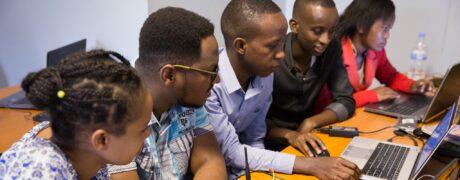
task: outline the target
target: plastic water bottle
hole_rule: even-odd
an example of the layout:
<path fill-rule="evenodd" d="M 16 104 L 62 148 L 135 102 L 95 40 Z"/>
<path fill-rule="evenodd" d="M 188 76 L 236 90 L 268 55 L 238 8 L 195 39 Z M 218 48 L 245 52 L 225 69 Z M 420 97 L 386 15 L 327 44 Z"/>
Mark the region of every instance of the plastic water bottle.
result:
<path fill-rule="evenodd" d="M 408 76 L 413 80 L 417 80 L 425 78 L 425 66 L 427 58 L 427 51 L 425 41 L 425 34 L 424 32 L 420 32 L 418 36 L 418 39 L 414 48 L 411 53 L 411 63 L 409 72 Z"/>

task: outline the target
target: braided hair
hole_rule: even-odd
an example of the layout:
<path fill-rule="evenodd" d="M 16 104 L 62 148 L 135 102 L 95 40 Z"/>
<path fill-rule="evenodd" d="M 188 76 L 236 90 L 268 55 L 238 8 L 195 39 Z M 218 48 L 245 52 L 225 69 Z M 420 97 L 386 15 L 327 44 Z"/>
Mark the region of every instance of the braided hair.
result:
<path fill-rule="evenodd" d="M 118 53 L 104 50 L 94 50 L 89 52 L 85 52 L 68 57 L 64 59 L 55 67 L 46 68 L 36 72 L 30 73 L 26 76 L 21 85 L 31 103 L 37 107 L 48 111 L 51 116 L 51 126 L 53 134 L 52 140 L 57 144 L 65 148 L 72 148 L 76 147 L 76 134 L 82 131 L 102 128 L 116 135 L 120 135 L 124 133 L 126 124 L 134 119 L 135 113 L 128 111 L 128 107 L 132 106 L 141 98 L 144 85 L 139 77 L 126 59 Z M 114 60 L 118 59 L 121 63 Z"/>

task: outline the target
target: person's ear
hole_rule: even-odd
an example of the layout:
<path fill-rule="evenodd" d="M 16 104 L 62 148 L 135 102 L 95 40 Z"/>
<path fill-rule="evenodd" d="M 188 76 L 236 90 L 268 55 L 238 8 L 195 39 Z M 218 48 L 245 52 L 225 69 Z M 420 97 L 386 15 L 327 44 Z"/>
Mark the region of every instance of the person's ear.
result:
<path fill-rule="evenodd" d="M 299 24 L 298 24 L 297 20 L 293 19 L 290 19 L 289 24 L 291 31 L 291 32 L 296 33 L 298 33 Z"/>
<path fill-rule="evenodd" d="M 162 81 L 166 87 L 169 87 L 173 85 L 175 81 L 175 75 L 176 71 L 174 67 L 170 64 L 165 64 L 160 70 L 160 77 Z"/>
<path fill-rule="evenodd" d="M 108 147 L 109 140 L 108 138 L 108 134 L 105 130 L 101 129 L 96 129 L 91 135 L 91 145 L 92 145 L 94 149 L 99 150 L 97 151 L 106 150 Z"/>
<path fill-rule="evenodd" d="M 233 44 L 238 54 L 243 55 L 245 54 L 247 46 L 247 41 L 243 38 L 237 37 L 239 38 L 235 38 L 235 41 L 234 39 Z"/>

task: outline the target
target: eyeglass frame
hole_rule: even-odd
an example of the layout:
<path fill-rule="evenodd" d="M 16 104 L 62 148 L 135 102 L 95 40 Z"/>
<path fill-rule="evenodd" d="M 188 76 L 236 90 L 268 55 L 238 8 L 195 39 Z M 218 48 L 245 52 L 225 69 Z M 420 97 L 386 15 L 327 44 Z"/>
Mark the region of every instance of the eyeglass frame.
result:
<path fill-rule="evenodd" d="M 216 72 L 209 71 L 201 69 L 195 68 L 188 66 L 176 64 L 177 65 L 172 65 L 172 67 L 177 68 L 181 68 L 187 70 L 191 70 L 199 72 L 208 74 L 209 76 L 210 74 L 211 79 L 211 83 L 215 82 L 216 78 L 217 80 L 218 72 L 218 68 L 216 68 Z"/>

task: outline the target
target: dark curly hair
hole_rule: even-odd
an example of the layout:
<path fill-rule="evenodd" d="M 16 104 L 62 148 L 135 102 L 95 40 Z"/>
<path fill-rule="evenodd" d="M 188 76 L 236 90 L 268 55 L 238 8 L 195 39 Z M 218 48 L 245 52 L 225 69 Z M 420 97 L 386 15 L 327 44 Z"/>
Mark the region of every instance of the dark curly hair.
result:
<path fill-rule="evenodd" d="M 139 58 L 136 62 L 136 68 L 141 68 L 141 74 L 152 72 L 157 72 L 160 67 L 166 64 L 175 64 L 190 65 L 199 60 L 201 53 L 201 40 L 214 34 L 214 26 L 209 20 L 193 12 L 181 8 L 171 7 L 167 7 L 158 10 L 149 16 L 144 23 L 141 29 L 139 40 Z"/>
<path fill-rule="evenodd" d="M 103 128 L 116 135 L 120 135 L 125 133 L 126 124 L 132 121 L 136 117 L 135 112 L 128 112 L 129 107 L 132 107 L 141 97 L 145 88 L 140 78 L 124 57 L 117 53 L 103 50 L 94 50 L 89 52 L 85 52 L 71 56 L 62 60 L 57 66 L 43 69 L 37 72 L 30 73 L 26 76 L 21 85 L 31 103 L 37 107 L 48 111 L 51 116 L 51 126 L 53 134 L 52 140 L 57 144 L 65 148 L 72 148 L 76 147 L 76 134 L 86 130 L 94 130 L 97 128 Z M 114 60 L 118 59 L 121 63 Z"/>
<path fill-rule="evenodd" d="M 338 24 L 335 30 L 336 38 L 340 39 L 344 37 L 349 37 L 354 35 L 357 31 L 359 27 L 363 29 L 365 34 L 367 34 L 372 26 L 377 20 L 382 19 L 384 22 L 392 18 L 395 18 L 395 7 L 394 3 L 390 0 L 354 0 L 345 10 L 343 14 L 340 16 Z"/>
<path fill-rule="evenodd" d="M 327 8 L 335 8 L 336 6 L 334 1 L 332 0 L 296 0 L 294 3 L 292 17 L 296 17 L 300 14 L 298 13 L 303 13 L 303 7 L 305 7 L 305 5 L 311 4 L 316 5 Z"/>
<path fill-rule="evenodd" d="M 231 45 L 236 37 L 250 38 L 253 37 L 253 34 L 259 32 L 256 22 L 261 15 L 270 14 L 280 13 L 281 9 L 271 0 L 232 0 L 225 8 L 221 17 L 221 28 L 224 38 L 226 46 L 231 46 Z"/>

